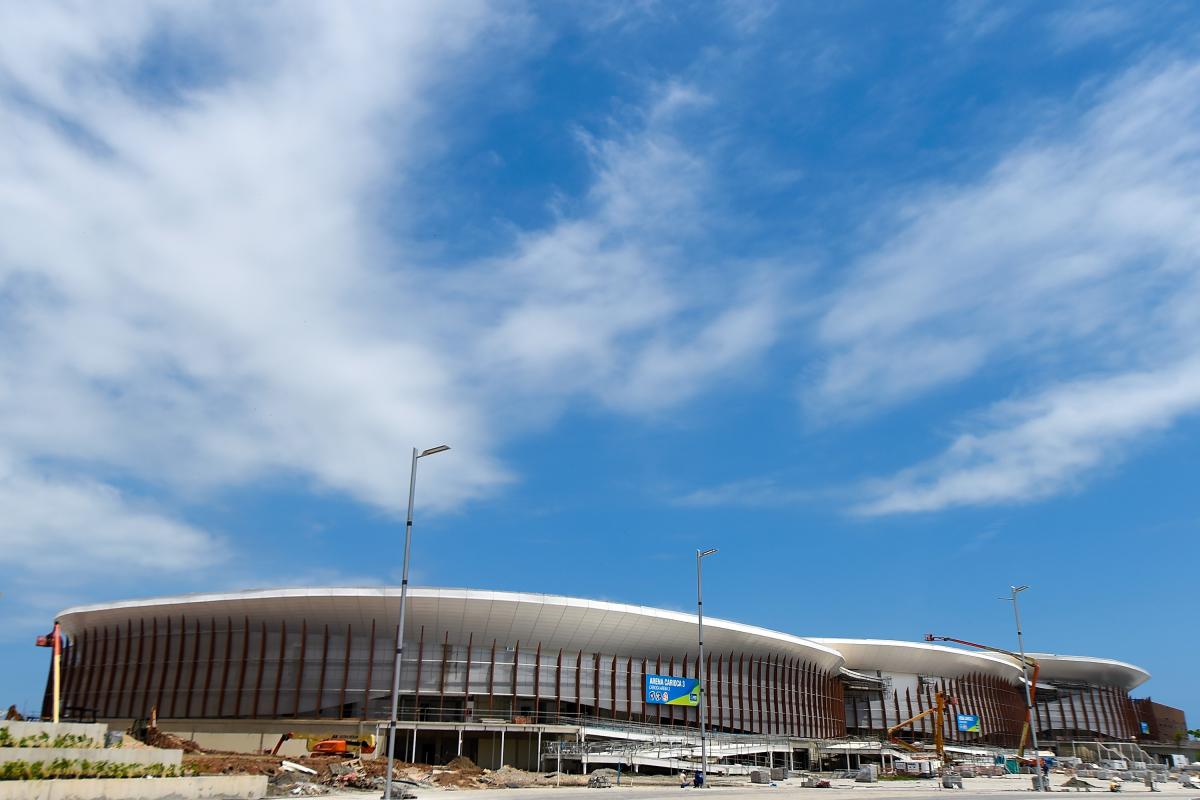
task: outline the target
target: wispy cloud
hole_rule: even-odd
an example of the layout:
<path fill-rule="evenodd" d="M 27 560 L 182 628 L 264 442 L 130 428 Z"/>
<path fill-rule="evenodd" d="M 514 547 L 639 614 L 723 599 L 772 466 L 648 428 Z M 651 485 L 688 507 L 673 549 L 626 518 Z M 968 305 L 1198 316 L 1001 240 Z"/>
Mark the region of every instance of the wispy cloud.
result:
<path fill-rule="evenodd" d="M 826 370 L 806 401 L 819 414 L 868 413 L 1005 365 L 1020 364 L 1032 389 L 962 423 L 965 430 L 942 455 L 871 486 L 864 512 L 930 511 L 957 505 L 1029 500 L 1069 488 L 1093 469 L 1115 462 L 1143 433 L 1161 429 L 1200 406 L 1197 310 L 1200 303 L 1200 68 L 1195 63 L 1147 64 L 1114 82 L 1073 132 L 1052 140 L 1031 140 L 976 183 L 933 190 L 904 208 L 898 232 L 861 261 L 820 322 L 820 338 L 830 353 Z"/>
<path fill-rule="evenodd" d="M 769 478 L 751 478 L 694 490 L 675 498 L 673 502 L 680 506 L 700 508 L 750 508 L 763 509 L 792 507 L 810 502 L 827 496 L 827 492 L 793 488 Z"/>
<path fill-rule="evenodd" d="M 487 75 L 489 52 L 533 35 L 523 14 L 449 2 L 422 7 L 313 5 L 252 7 L 229 17 L 220 8 L 147 5 L 121 15 L 51 5 L 0 11 L 0 457 L 0 496 L 6 500 L 0 538 L 18 572 L 30 577 L 42 569 L 25 544 L 39 535 L 78 547 L 69 570 L 93 572 L 103 549 L 120 539 L 137 551 L 106 574 L 111 581 L 152 564 L 163 572 L 204 565 L 228 550 L 215 535 L 196 530 L 171 511 L 170 497 L 209 493 L 281 476 L 394 512 L 405 494 L 396 456 L 415 443 L 451 442 L 455 450 L 425 471 L 423 502 L 446 509 L 488 494 L 513 478 L 495 454 L 509 438 L 581 401 L 629 414 L 657 413 L 752 365 L 775 338 L 776 302 L 770 281 L 697 259 L 705 228 L 708 164 L 672 133 L 677 116 L 707 103 L 703 93 L 677 81 L 648 86 L 644 109 L 579 140 L 593 167 L 591 185 L 568 212 L 486 257 L 454 264 L 419 260 L 400 232 L 380 226 L 381 209 L 420 203 L 403 178 L 437 146 L 445 88 Z M 88 515 L 112 533 L 93 539 L 76 532 Z M 150 507 L 134 486 L 169 500 Z"/>
<path fill-rule="evenodd" d="M 937 510 L 954 506 L 1036 499 L 1052 495 L 1078 484 L 1093 470 L 1113 467 L 1140 441 L 1169 427 L 1182 416 L 1200 411 L 1200 359 L 1190 359 L 1159 370 L 1137 373 L 1122 373 L 1106 378 L 1058 385 L 1033 398 L 999 405 L 982 430 L 961 435 L 941 456 L 903 472 L 872 488 L 876 498 L 861 508 L 864 513 L 875 514 Z"/>

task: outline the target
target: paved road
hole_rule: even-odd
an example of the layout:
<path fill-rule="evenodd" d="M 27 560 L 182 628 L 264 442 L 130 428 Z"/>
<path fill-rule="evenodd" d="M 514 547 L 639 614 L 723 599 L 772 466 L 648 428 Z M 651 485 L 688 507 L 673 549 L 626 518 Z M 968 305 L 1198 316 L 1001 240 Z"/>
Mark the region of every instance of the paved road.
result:
<path fill-rule="evenodd" d="M 583 787 L 471 790 L 459 792 L 458 800 L 666 800 L 671 797 L 680 800 L 796 800 L 999 800 L 998 795 L 1033 799 L 1039 795 L 1029 790 L 1029 777 L 980 778 L 964 780 L 964 790 L 944 790 L 932 781 L 917 781 L 898 783 L 857 784 L 847 781 L 835 781 L 832 789 L 803 789 L 796 780 L 781 782 L 776 786 L 742 785 L 716 785 L 704 790 L 682 789 L 677 786 L 641 786 L 635 785 L 590 790 Z M 1161 791 L 1152 794 L 1143 784 L 1127 783 L 1114 800 L 1138 794 L 1144 800 L 1200 800 L 1200 790 L 1181 788 L 1178 784 L 1160 784 Z M 329 800 L 374 800 L 376 793 L 357 792 L 324 796 Z M 418 800 L 429 798 L 448 800 L 441 789 L 417 789 Z M 1112 797 L 1107 790 L 1107 781 L 1090 780 L 1103 788 L 1088 793 Z M 1059 788 L 1064 776 L 1054 776 L 1055 793 L 1070 792 Z"/>

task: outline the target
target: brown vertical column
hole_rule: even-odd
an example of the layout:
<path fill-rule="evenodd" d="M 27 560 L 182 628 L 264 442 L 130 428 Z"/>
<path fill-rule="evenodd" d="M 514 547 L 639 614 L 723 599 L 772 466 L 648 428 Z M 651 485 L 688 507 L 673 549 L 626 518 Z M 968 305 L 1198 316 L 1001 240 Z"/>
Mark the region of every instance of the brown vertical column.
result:
<path fill-rule="evenodd" d="M 251 718 L 257 718 L 260 706 L 260 695 L 263 682 L 265 666 L 265 660 L 267 641 L 267 632 L 265 620 L 261 622 L 260 641 L 257 675 L 253 698 L 253 702 L 251 713 Z"/>
<path fill-rule="evenodd" d="M 307 619 L 302 617 L 302 625 L 300 641 L 300 648 L 294 694 L 292 717 L 297 719 L 300 706 L 302 685 L 305 668 L 307 640 Z M 281 673 L 282 671 L 282 661 L 281 663 Z"/>
<path fill-rule="evenodd" d="M 279 717 L 279 698 L 282 678 L 285 653 L 286 637 L 286 620 L 281 620 L 280 634 L 281 634 L 276 676 L 271 716 L 275 717 Z"/>
<path fill-rule="evenodd" d="M 674 706 L 667 705 L 668 720 L 669 724 L 674 725 L 675 710 Z M 672 676 L 675 676 L 674 659 L 674 655 L 669 659 L 668 674 Z"/>
<path fill-rule="evenodd" d="M 770 731 L 764 716 L 764 661 L 760 655 L 753 663 L 755 664 L 757 708 L 757 713 L 758 717 L 757 721 L 759 733 L 769 733 Z"/>
<path fill-rule="evenodd" d="M 132 619 L 127 618 L 126 634 L 124 638 L 124 650 L 121 662 L 121 677 L 114 700 L 113 711 L 113 716 L 121 716 L 123 708 L 127 705 L 129 672 L 132 666 L 131 662 L 132 644 L 133 635 L 132 630 Z"/>
<path fill-rule="evenodd" d="M 1123 727 L 1120 717 L 1119 711 L 1115 702 L 1113 694 L 1105 687 L 1100 687 L 1101 695 L 1109 712 L 1111 721 L 1110 726 L 1110 735 L 1120 738 Z"/>
<path fill-rule="evenodd" d="M 197 616 L 195 620 L 193 639 L 192 656 L 189 662 L 189 674 L 188 683 L 185 695 L 184 716 L 190 718 L 195 684 L 199 665 L 200 633 L 200 620 Z M 187 630 L 181 626 L 181 631 Z"/>
<path fill-rule="evenodd" d="M 610 695 L 611 708 L 614 720 L 617 715 L 617 659 L 614 654 L 611 658 Z"/>
<path fill-rule="evenodd" d="M 338 709 L 338 720 L 345 719 L 346 694 L 348 686 L 348 678 L 349 674 L 353 635 L 352 630 L 352 624 L 348 623 L 347 627 L 342 676 L 343 676 L 339 694 Z"/>
<path fill-rule="evenodd" d="M 725 685 L 725 670 L 721 668 L 724 667 L 725 655 L 718 655 L 716 658 L 716 727 L 721 728 L 725 728 L 725 706 L 721 702 L 721 698 L 725 696 L 725 690 L 721 687 Z M 712 720 L 712 712 L 709 712 L 709 720 Z"/>
<path fill-rule="evenodd" d="M 784 698 L 784 665 L 780 656 L 777 653 L 774 657 L 775 667 L 772 677 L 775 681 L 775 733 L 787 733 L 787 704 Z"/>
<path fill-rule="evenodd" d="M 207 717 L 207 710 L 211 688 L 211 684 L 215 653 L 215 643 L 216 639 L 215 618 L 210 617 L 209 645 L 208 651 L 206 673 L 200 708 L 200 713 L 201 717 Z M 218 707 L 218 716 L 220 710 Z"/>
<path fill-rule="evenodd" d="M 600 700 L 601 680 L 600 657 L 599 653 L 593 654 L 593 663 L 594 715 L 600 717 Z"/>
<path fill-rule="evenodd" d="M 777 733 L 777 712 L 774 703 L 774 670 L 773 655 L 769 654 L 763 660 L 763 689 L 765 697 L 766 721 L 765 729 L 766 733 Z"/>
<path fill-rule="evenodd" d="M 654 705 L 654 724 L 662 724 L 662 706 L 656 702 Z M 662 654 L 661 653 L 655 658 L 654 665 L 654 672 L 657 676 L 662 674 Z"/>
<path fill-rule="evenodd" d="M 133 661 L 133 668 L 134 672 L 130 691 L 125 706 L 125 716 L 130 717 L 135 716 L 136 699 L 141 691 L 140 680 L 142 668 L 142 664 L 146 657 L 144 618 L 139 618 L 139 628 L 137 654 Z"/>
<path fill-rule="evenodd" d="M 641 716 L 642 722 L 648 722 L 649 713 L 646 701 L 648 661 L 643 656 L 641 667 L 641 693 L 639 697 L 639 701 L 642 711 Z"/>
<path fill-rule="evenodd" d="M 515 714 L 517 708 L 518 686 L 518 679 L 520 644 L 519 640 L 515 644 L 512 666 L 510 713 L 510 717 Z"/>
<path fill-rule="evenodd" d="M 120 666 L 121 638 L 121 631 L 118 623 L 114 628 L 111 664 L 107 670 L 106 682 L 101 707 L 103 716 L 107 718 L 113 716 L 114 690 L 117 671 Z"/>
<path fill-rule="evenodd" d="M 102 700 L 104 696 L 104 682 L 107 670 L 108 648 L 109 635 L 107 626 L 103 626 L 99 635 L 98 657 L 93 666 L 94 675 L 89 696 L 89 707 L 94 709 L 103 717 Z"/>
<path fill-rule="evenodd" d="M 1120 693 L 1121 703 L 1126 711 L 1126 719 L 1129 725 L 1124 735 L 1129 736 L 1141 736 L 1141 727 L 1138 723 L 1138 712 L 1133 709 L 1133 700 L 1129 700 L 1129 693 L 1123 691 Z"/>
<path fill-rule="evenodd" d="M 245 685 L 248 658 L 250 634 L 250 622 L 248 616 L 245 616 L 242 637 L 243 642 L 239 677 L 237 679 L 237 686 L 235 700 L 234 717 L 240 717 L 242 695 Z M 257 709 L 258 694 L 256 689 L 255 696 L 255 712 Z M 260 661 L 259 682 L 261 684 L 261 663 Z M 264 627 L 264 642 L 265 640 L 265 625 Z"/>
<path fill-rule="evenodd" d="M 489 666 L 487 682 L 488 692 L 488 698 L 489 712 L 494 708 L 494 679 L 496 659 L 496 641 L 494 638 L 491 648 L 490 662 Z"/>
<path fill-rule="evenodd" d="M 706 718 L 711 725 L 712 716 L 712 706 L 709 688 L 706 684 L 705 686 L 701 686 L 701 696 L 705 706 Z M 712 680 L 712 657 L 711 651 L 706 655 L 705 670 L 705 680 L 711 682 Z"/>
<path fill-rule="evenodd" d="M 166 621 L 162 654 L 162 663 L 159 670 L 159 679 L 157 687 L 156 701 L 154 705 L 158 713 L 165 715 L 164 699 L 168 675 L 172 634 L 172 619 L 168 614 Z"/>
<path fill-rule="evenodd" d="M 1078 717 L 1073 694 L 1068 694 L 1067 697 L 1071 715 L 1072 726 L 1076 732 L 1081 730 L 1078 720 Z M 1078 735 L 1077 733 L 1073 735 Z"/>
<path fill-rule="evenodd" d="M 323 625 L 323 638 L 321 664 L 319 672 L 319 677 L 315 705 L 315 715 L 318 719 L 324 716 L 324 691 L 327 672 L 327 661 L 329 645 L 329 627 L 327 623 Z"/>
<path fill-rule="evenodd" d="M 1085 729 L 1091 731 L 1097 731 L 1098 726 L 1093 727 L 1089 714 L 1086 701 L 1087 692 L 1079 694 L 1079 707 L 1083 717 Z"/>
<path fill-rule="evenodd" d="M 789 724 L 789 734 L 793 736 L 802 736 L 801 719 L 797 708 L 796 675 L 796 661 L 795 657 L 789 657 L 786 662 L 786 675 Z"/>
<path fill-rule="evenodd" d="M 376 635 L 376 620 L 372 617 L 369 639 L 369 650 L 367 664 L 367 672 L 363 692 L 363 698 L 360 718 L 365 719 L 369 718 L 369 708 L 370 692 L 372 684 Z"/>
<path fill-rule="evenodd" d="M 746 721 L 746 684 L 744 666 L 744 658 L 745 656 L 744 651 L 739 654 L 738 661 L 737 684 L 738 682 L 738 701 L 739 727 L 742 732 L 748 732 Z"/>
<path fill-rule="evenodd" d="M 540 722 L 541 712 L 540 678 L 541 666 L 541 643 L 539 639 L 535 649 L 535 667 L 533 685 L 534 707 L 534 722 Z"/>
<path fill-rule="evenodd" d="M 151 716 L 151 711 L 161 705 L 162 683 L 165 676 L 160 672 L 157 694 L 152 694 L 154 683 L 154 678 L 158 652 L 158 632 L 157 617 L 152 619 L 152 629 L 151 644 L 146 682 L 146 694 L 144 703 L 145 707 L 142 716 L 147 717 Z M 166 650 L 169 643 L 169 638 L 164 648 L 164 660 Z M 168 616 L 167 621 L 168 633 L 170 626 L 170 619 Z"/>
<path fill-rule="evenodd" d="M 562 695 L 561 686 L 562 668 L 563 650 L 560 648 L 557 655 L 555 675 L 555 711 L 556 717 L 561 715 L 561 703 Z"/>
<path fill-rule="evenodd" d="M 63 707 L 80 705 L 77 699 L 76 687 L 79 671 L 77 661 L 78 649 L 76 637 L 71 635 L 63 649 L 62 658 L 64 669 L 62 677 L 63 697 L 61 702 Z"/>
<path fill-rule="evenodd" d="M 725 680 L 726 706 L 728 713 L 728 719 L 727 724 L 730 730 L 735 729 L 734 715 L 735 707 L 733 698 L 734 676 L 734 652 L 732 650 L 726 662 L 727 666 Z"/>
<path fill-rule="evenodd" d="M 463 693 L 464 697 L 463 718 L 464 722 L 469 721 L 467 714 L 467 697 L 472 696 L 471 683 L 470 679 L 473 656 L 473 632 L 469 632 Z"/>
<path fill-rule="evenodd" d="M 94 680 L 94 667 L 98 645 L 96 638 L 93 634 L 93 628 L 85 629 L 82 637 L 81 658 L 81 677 L 79 695 L 79 705 L 84 708 L 90 707 L 91 686 Z"/>
<path fill-rule="evenodd" d="M 581 649 L 577 655 L 575 674 L 575 700 L 577 712 L 577 716 L 582 716 L 583 710 L 583 702 L 581 694 L 581 676 L 583 668 L 582 651 Z"/>
<path fill-rule="evenodd" d="M 790 684 L 792 696 L 792 702 L 795 733 L 798 737 L 806 735 L 806 721 L 803 714 L 802 697 L 800 687 L 800 662 L 799 658 L 792 658 Z"/>
<path fill-rule="evenodd" d="M 97 670 L 92 706 L 101 717 L 105 716 L 106 696 L 106 685 L 111 673 L 109 654 L 109 642 L 111 638 L 108 627 L 104 626 L 102 630 L 100 645 L 100 653 Z"/>
<path fill-rule="evenodd" d="M 104 630 L 104 639 L 102 651 L 100 680 L 97 689 L 97 706 L 101 717 L 108 717 L 113 683 L 118 658 L 120 639 L 120 632 L 119 625 L 115 625 L 113 636 L 110 637 L 107 626 Z M 109 638 L 112 638 L 111 661 L 109 655 Z"/>
<path fill-rule="evenodd" d="M 625 656 L 625 716 L 626 720 L 632 720 L 634 717 L 634 657 L 630 656 Z"/>
<path fill-rule="evenodd" d="M 450 646 L 448 640 L 448 630 L 444 634 L 444 639 L 442 647 L 442 656 L 439 677 L 439 722 L 445 721 L 444 705 L 448 658 L 450 650 Z"/>
<path fill-rule="evenodd" d="M 1085 719 L 1090 719 L 1093 726 L 1092 730 L 1099 734 L 1103 733 L 1106 727 L 1095 703 L 1095 699 L 1094 690 L 1089 689 L 1081 695 L 1081 703 L 1084 708 Z M 1090 711 L 1088 707 L 1090 704 Z"/>
<path fill-rule="evenodd" d="M 176 664 L 173 685 L 170 700 L 168 716 L 174 718 L 179 703 L 184 665 L 184 658 L 187 635 L 186 617 L 181 615 L 178 636 L 178 647 L 176 651 Z"/>
<path fill-rule="evenodd" d="M 1104 732 L 1111 735 L 1116 729 L 1116 725 L 1112 719 L 1112 711 L 1109 707 L 1108 703 L 1104 702 L 1104 690 L 1094 690 L 1096 693 L 1096 703 L 1101 713 L 1104 717 Z"/>
<path fill-rule="evenodd" d="M 224 702 L 227 689 L 229 672 L 233 657 L 233 630 L 231 617 L 227 617 L 226 634 L 222 672 L 218 694 L 216 714 L 217 717 L 224 717 Z"/>
<path fill-rule="evenodd" d="M 424 626 L 422 625 L 419 630 L 418 647 L 418 654 L 416 670 L 414 693 L 414 719 L 420 719 L 420 695 L 423 664 Z"/>

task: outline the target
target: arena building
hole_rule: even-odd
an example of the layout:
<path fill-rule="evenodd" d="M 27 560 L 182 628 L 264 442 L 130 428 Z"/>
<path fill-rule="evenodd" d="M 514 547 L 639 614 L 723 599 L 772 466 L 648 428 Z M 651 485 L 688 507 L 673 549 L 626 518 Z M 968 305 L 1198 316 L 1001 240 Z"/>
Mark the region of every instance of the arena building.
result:
<path fill-rule="evenodd" d="M 156 713 L 160 726 L 224 749 L 268 749 L 283 731 L 374 732 L 389 715 L 399 591 L 379 587 L 264 590 L 137 600 L 65 609 L 58 617 L 69 643 L 64 652 L 63 705 L 72 716 L 93 715 L 116 726 Z M 586 740 L 661 741 L 661 730 L 686 732 L 698 725 L 699 707 L 647 703 L 647 675 L 698 677 L 696 616 L 662 609 L 549 595 L 414 587 L 409 594 L 400 689 L 404 755 L 435 764 L 464 753 L 485 766 L 510 763 L 537 768 L 546 740 L 574 742 L 583 760 L 605 761 L 603 748 L 581 746 Z M 721 619 L 705 619 L 704 703 L 718 757 L 722 746 L 745 749 L 751 740 L 788 758 L 814 757 L 813 742 L 852 737 L 880 740 L 887 728 L 930 707 L 937 690 L 955 698 L 955 712 L 979 716 L 978 731 L 960 732 L 949 717 L 943 729 L 948 742 L 964 745 L 1014 747 L 1026 718 L 1021 668 L 1004 656 L 926 643 L 849 639 L 811 639 Z M 1150 676 L 1135 666 L 1101 658 L 1036 655 L 1041 664 L 1036 720 L 1042 736 L 1129 741 L 1139 730 L 1129 692 Z M 933 726 L 927 717 L 906 737 L 928 738 Z"/>

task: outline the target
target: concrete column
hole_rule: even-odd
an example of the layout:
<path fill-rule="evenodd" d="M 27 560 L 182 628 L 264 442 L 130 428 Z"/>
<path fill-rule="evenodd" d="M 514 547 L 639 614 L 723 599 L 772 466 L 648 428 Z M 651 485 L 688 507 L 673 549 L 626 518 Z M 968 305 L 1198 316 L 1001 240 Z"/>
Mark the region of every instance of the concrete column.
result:
<path fill-rule="evenodd" d="M 463 749 L 463 731 L 460 727 L 457 733 L 457 755 L 462 757 Z"/>
<path fill-rule="evenodd" d="M 505 742 L 505 737 L 506 731 L 503 727 L 500 732 L 500 768 L 502 768 L 504 764 Z"/>

